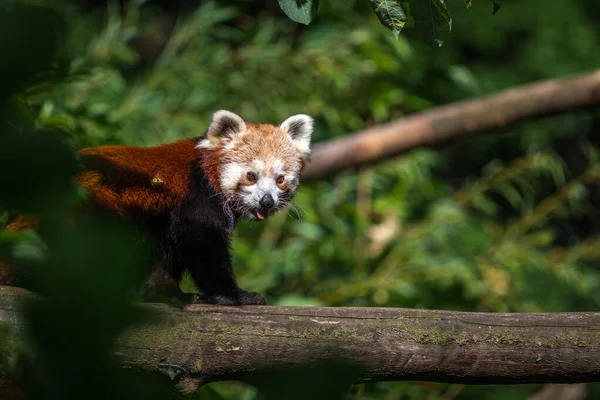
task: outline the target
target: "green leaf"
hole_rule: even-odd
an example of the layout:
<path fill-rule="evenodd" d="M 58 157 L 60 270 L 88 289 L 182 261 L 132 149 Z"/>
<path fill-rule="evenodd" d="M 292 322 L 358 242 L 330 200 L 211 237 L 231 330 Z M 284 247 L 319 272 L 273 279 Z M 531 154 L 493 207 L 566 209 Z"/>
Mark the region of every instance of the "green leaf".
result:
<path fill-rule="evenodd" d="M 440 47 L 443 43 L 442 36 L 446 33 L 450 32 L 452 27 L 452 19 L 446 5 L 444 0 L 411 0 L 409 4 L 412 15 L 415 21 L 415 28 L 419 33 L 424 42 L 433 47 Z"/>
<path fill-rule="evenodd" d="M 300 23 L 307 25 L 316 17 L 319 3 L 319 0 L 278 0 L 280 7 L 289 18 L 294 21 Z"/>
<path fill-rule="evenodd" d="M 465 7 L 468 9 L 470 9 L 472 6 L 472 0 L 464 0 Z"/>
<path fill-rule="evenodd" d="M 492 0 L 493 4 L 493 10 L 492 15 L 496 14 L 498 10 L 499 10 L 501 5 L 499 1 L 493 0 Z"/>
<path fill-rule="evenodd" d="M 370 0 L 371 5 L 382 24 L 391 30 L 396 39 L 399 35 L 406 22 L 407 16 L 401 0 Z"/>

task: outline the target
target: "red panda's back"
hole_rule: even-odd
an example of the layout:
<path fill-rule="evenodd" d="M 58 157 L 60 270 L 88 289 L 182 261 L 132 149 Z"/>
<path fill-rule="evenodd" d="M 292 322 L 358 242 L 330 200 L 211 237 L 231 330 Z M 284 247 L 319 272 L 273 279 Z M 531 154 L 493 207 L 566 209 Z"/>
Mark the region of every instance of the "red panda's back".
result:
<path fill-rule="evenodd" d="M 103 208 L 111 209 L 122 215 L 136 216 L 155 215 L 177 207 L 189 193 L 192 168 L 199 152 L 195 148 L 196 143 L 192 138 L 156 147 L 147 148 L 128 146 L 106 146 L 83 149 L 78 153 L 85 168 L 76 178 L 78 183 L 89 192 L 92 201 Z"/>
<path fill-rule="evenodd" d="M 83 149 L 79 154 L 85 170 L 76 177 L 77 182 L 90 193 L 92 202 L 101 207 L 110 209 L 121 215 L 145 217 L 158 214 L 178 206 L 189 192 L 192 169 L 198 154 L 195 141 L 190 139 L 152 148 L 143 148 L 128 146 L 107 146 Z M 4 227 L 9 231 L 19 231 L 25 229 L 35 229 L 38 223 L 38 218 L 26 216 L 17 216 Z M 15 268 L 0 259 L 0 285 L 14 285 L 16 281 Z"/>

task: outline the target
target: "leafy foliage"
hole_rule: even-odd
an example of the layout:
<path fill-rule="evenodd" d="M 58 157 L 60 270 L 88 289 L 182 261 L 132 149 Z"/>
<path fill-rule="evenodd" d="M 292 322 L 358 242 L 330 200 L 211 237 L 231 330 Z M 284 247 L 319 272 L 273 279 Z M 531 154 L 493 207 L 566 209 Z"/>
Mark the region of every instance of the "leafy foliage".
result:
<path fill-rule="evenodd" d="M 366 1 L 332 0 L 321 2 L 318 19 L 306 29 L 265 11 L 257 17 L 249 6 L 222 7 L 210 1 L 180 21 L 151 66 L 140 62 L 139 39 L 152 32 L 163 14 L 146 6 L 133 5 L 122 13 L 110 8 L 99 15 L 63 9 L 62 29 L 65 47 L 41 52 L 35 72 L 6 84 L 0 144 L 2 170 L 0 209 L 21 212 L 22 207 L 57 218 L 81 198 L 68 183 L 73 148 L 104 144 L 151 145 L 203 134 L 214 110 L 228 108 L 251 121 L 280 122 L 293 113 L 309 113 L 316 118 L 315 140 L 324 140 L 448 102 L 544 78 L 563 76 L 599 66 L 597 20 L 598 6 L 585 1 L 559 0 L 551 9 L 541 0 L 510 3 L 510 10 L 489 19 L 488 7 L 449 7 L 454 24 L 452 37 L 434 53 L 405 34 L 394 40 L 375 19 Z M 600 305 L 599 227 L 593 218 L 598 211 L 598 143 L 593 134 L 600 124 L 597 113 L 588 112 L 513 127 L 498 134 L 468 139 L 441 150 L 421 149 L 365 169 L 302 185 L 289 212 L 272 216 L 266 224 L 242 223 L 235 232 L 234 262 L 243 287 L 265 293 L 271 304 L 302 305 L 349 305 L 434 308 L 480 311 L 564 311 L 597 310 Z M 64 225 L 43 234 L 0 232 L 0 250 L 27 265 L 46 269 L 40 282 L 51 295 L 49 303 L 32 305 L 30 316 L 39 323 L 32 332 L 31 359 L 23 365 L 38 365 L 38 375 L 49 377 L 42 387 L 69 398 L 67 378 L 81 379 L 81 389 L 90 370 L 75 371 L 66 363 L 57 365 L 56 359 L 71 345 L 70 363 L 99 363 L 100 374 L 113 389 L 123 382 L 105 346 L 120 330 L 142 319 L 127 297 L 143 254 L 129 252 L 127 229 L 118 235 L 101 221 L 90 220 L 79 234 Z M 352 387 L 350 395 L 362 399 L 496 399 L 523 398 L 537 390 L 537 386 L 485 387 L 439 384 L 381 383 Z M 255 399 L 270 391 L 269 381 L 314 389 L 285 377 L 267 377 L 267 386 L 220 383 L 201 388 L 198 398 Z M 449 29 L 446 11 L 435 8 L 433 25 L 441 27 L 431 38 Z M 68 325 L 79 307 L 94 310 L 83 326 Z M 413 17 L 413 2 L 403 4 L 407 26 Z M 59 325 L 47 319 L 66 309 Z M 7 80 L 22 70 L 17 65 L 2 77 Z M 46 39 L 42 24 L 27 24 L 39 28 L 39 39 Z M 135 384 L 120 392 L 130 394 L 138 388 Z M 36 359 L 34 350 L 42 348 L 42 359 Z M 590 387 L 590 396 L 597 395 L 597 386 Z M 105 276 L 99 268 L 111 267 Z M 316 376 L 329 376 L 320 369 Z"/>
<path fill-rule="evenodd" d="M 406 22 L 407 15 L 401 1 L 391 0 L 370 0 L 371 5 L 382 24 L 391 30 L 396 39 L 399 35 Z"/>
<path fill-rule="evenodd" d="M 442 35 L 452 29 L 452 19 L 444 0 L 368 0 L 381 23 L 392 31 L 396 39 L 409 20 L 408 26 L 416 28 L 424 42 L 431 46 L 439 46 L 443 45 Z M 316 17 L 319 4 L 319 0 L 278 0 L 280 7 L 291 20 L 308 25 Z M 491 0 L 494 6 L 493 15 L 500 9 L 500 2 L 496 0 Z M 472 0 L 464 0 L 466 9 L 472 8 Z"/>
<path fill-rule="evenodd" d="M 452 25 L 452 19 L 444 1 L 445 0 L 434 0 L 427 2 L 416 0 L 409 3 L 417 31 L 424 42 L 432 46 L 441 46 L 443 43 L 442 39 L 443 34 L 451 31 Z"/>
<path fill-rule="evenodd" d="M 291 20 L 308 25 L 316 16 L 318 8 L 319 0 L 278 0 L 280 7 Z"/>

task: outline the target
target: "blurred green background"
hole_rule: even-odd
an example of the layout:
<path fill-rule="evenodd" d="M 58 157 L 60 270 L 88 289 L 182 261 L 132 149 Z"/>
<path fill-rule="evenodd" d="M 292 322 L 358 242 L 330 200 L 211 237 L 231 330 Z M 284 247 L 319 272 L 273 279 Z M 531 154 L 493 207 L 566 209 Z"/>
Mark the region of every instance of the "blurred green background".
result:
<path fill-rule="evenodd" d="M 249 121 L 279 123 L 292 114 L 305 113 L 315 117 L 315 143 L 440 105 L 543 79 L 564 77 L 599 67 L 600 3 L 583 0 L 503 1 L 501 10 L 492 17 L 490 3 L 478 1 L 467 11 L 462 1 L 447 2 L 453 16 L 453 29 L 441 48 L 430 49 L 408 28 L 396 39 L 378 20 L 366 0 L 322 0 L 317 18 L 308 26 L 296 24 L 283 15 L 276 2 L 238 1 L 128 2 L 88 1 L 27 2 L 49 8 L 15 10 L 21 1 L 7 1 L 1 19 L 2 136 L 8 137 L 28 128 L 39 137 L 56 137 L 55 145 L 72 149 L 107 144 L 153 145 L 203 134 L 214 111 L 227 108 Z M 237 229 L 233 243 L 234 263 L 240 285 L 247 290 L 262 292 L 273 305 L 377 306 L 499 312 L 596 311 L 600 305 L 599 140 L 600 114 L 594 109 L 527 123 L 477 138 L 467 138 L 438 149 L 418 149 L 373 166 L 302 185 L 291 208 L 262 223 L 243 222 Z M 32 164 L 31 143 L 18 147 L 9 140 L 1 151 L 0 209 L 5 217 L 27 202 L 27 211 L 46 212 L 76 202 L 74 194 L 48 201 L 58 184 L 50 179 L 56 164 L 46 160 Z M 379 383 L 352 387 L 350 399 L 495 399 L 526 398 L 540 389 L 540 385 L 486 387 L 425 383 Z M 15 259 L 44 259 L 44 248 L 35 234 L 0 232 L 0 246 Z M 254 388 L 236 383 L 217 383 L 202 388 L 196 398 L 247 399 L 261 398 Z M 60 278 L 51 289 L 68 301 L 71 294 L 90 291 L 74 277 L 64 290 Z M 588 385 L 589 399 L 600 395 L 597 385 Z M 42 192 L 31 190 L 31 182 L 46 184 Z M 16 184 L 29 202 L 14 197 Z M 48 150 L 42 140 L 37 146 L 40 155 Z M 122 325 L 115 321 L 114 334 Z M 188 281 L 183 289 L 194 290 Z"/>

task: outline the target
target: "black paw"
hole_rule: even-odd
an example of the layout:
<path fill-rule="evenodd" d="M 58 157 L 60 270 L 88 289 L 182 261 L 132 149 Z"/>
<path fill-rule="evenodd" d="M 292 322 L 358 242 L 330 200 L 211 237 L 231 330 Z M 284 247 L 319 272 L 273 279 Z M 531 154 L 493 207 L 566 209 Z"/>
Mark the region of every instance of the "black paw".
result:
<path fill-rule="evenodd" d="M 207 303 L 212 304 L 228 306 L 243 305 L 266 305 L 266 301 L 264 297 L 259 294 L 255 292 L 248 292 L 242 291 L 233 295 L 218 295 L 204 296 L 204 299 Z"/>
<path fill-rule="evenodd" d="M 243 292 L 240 296 L 242 305 L 265 305 L 267 304 L 266 300 L 263 296 L 258 293 L 254 292 Z"/>

